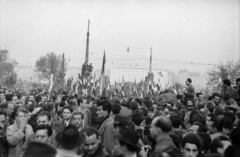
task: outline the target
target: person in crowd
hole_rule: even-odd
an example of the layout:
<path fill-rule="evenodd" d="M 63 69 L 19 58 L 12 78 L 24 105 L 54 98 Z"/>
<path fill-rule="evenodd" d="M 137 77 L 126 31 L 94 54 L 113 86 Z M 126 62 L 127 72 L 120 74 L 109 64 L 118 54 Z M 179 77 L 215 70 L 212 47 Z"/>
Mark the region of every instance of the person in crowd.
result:
<path fill-rule="evenodd" d="M 111 103 L 107 100 L 102 100 L 98 102 L 97 105 L 97 110 L 98 118 L 102 119 L 101 120 L 101 124 L 99 128 L 98 127 L 99 133 L 99 138 L 101 142 L 103 141 L 104 137 L 103 138 L 104 134 L 104 131 L 106 126 L 108 122 L 112 121 L 113 118 L 110 115 L 112 107 Z"/>
<path fill-rule="evenodd" d="M 194 102 L 194 106 L 198 107 L 200 105 L 204 105 L 205 106 L 207 102 L 205 101 L 203 97 L 203 93 L 200 93 L 200 92 L 196 94 L 196 98 Z"/>
<path fill-rule="evenodd" d="M 36 142 L 31 142 L 28 147 L 26 151 L 23 155 L 23 157 L 56 157 L 57 152 L 55 148 L 51 147 L 51 146 L 44 143 Z"/>
<path fill-rule="evenodd" d="M 153 119 L 153 120 L 151 124 L 150 133 L 151 131 L 151 136 L 155 139 L 157 143 L 154 150 L 153 151 L 150 156 L 153 157 L 157 155 L 155 154 L 162 154 L 163 151 L 169 148 L 171 148 L 175 147 L 175 146 L 172 140 L 169 136 L 169 135 L 172 130 L 172 125 L 170 119 L 165 116 L 160 116 Z"/>
<path fill-rule="evenodd" d="M 11 116 L 14 111 L 14 105 L 13 104 L 6 101 L 6 102 L 1 103 L 0 105 L 0 109 L 1 109 L 5 112 L 6 112 L 7 115 L 6 120 L 6 126 L 9 126 L 13 124 L 14 122 L 12 118 L 11 117 Z"/>
<path fill-rule="evenodd" d="M 81 132 L 81 134 L 85 135 L 85 140 L 82 146 L 82 150 L 79 151 L 78 154 L 82 154 L 82 157 L 105 157 L 109 156 L 110 153 L 105 149 L 104 145 L 100 142 L 99 138 L 99 134 L 97 129 L 92 127 L 86 127 L 88 128 L 84 128 Z"/>
<path fill-rule="evenodd" d="M 59 148 L 57 151 L 57 156 L 55 157 L 78 157 L 77 152 L 77 151 L 81 145 L 85 142 L 85 138 L 86 139 L 84 134 L 79 132 L 77 128 L 74 125 L 70 124 L 67 126 L 61 131 L 56 135 L 56 140 L 59 146 Z"/>
<path fill-rule="evenodd" d="M 53 130 L 51 129 L 53 128 L 48 125 L 42 125 L 44 124 L 36 126 L 35 131 L 35 138 L 37 142 L 45 143 L 47 144 L 51 144 Z"/>
<path fill-rule="evenodd" d="M 8 156 L 8 152 L 9 146 L 6 135 L 6 113 L 2 110 L 0 110 L 0 157 L 6 157 Z"/>
<path fill-rule="evenodd" d="M 6 101 L 6 99 L 5 95 L 3 91 L 1 91 L 0 94 L 0 103 L 2 103 Z"/>
<path fill-rule="evenodd" d="M 112 106 L 112 111 L 111 109 L 110 117 L 112 117 L 112 119 L 108 122 L 106 124 L 105 129 L 104 129 L 101 143 L 104 145 L 107 150 L 107 151 L 111 153 L 114 145 L 114 140 L 113 136 L 114 124 L 113 126 L 114 122 L 115 116 L 118 116 L 120 112 L 121 108 L 120 104 L 114 103 Z"/>
<path fill-rule="evenodd" d="M 240 147 L 238 146 L 232 145 L 230 146 L 226 149 L 226 150 L 224 154 L 224 157 L 239 157 L 240 155 Z"/>
<path fill-rule="evenodd" d="M 199 137 L 198 136 L 198 135 L 191 133 L 189 133 L 185 135 L 184 136 L 181 143 L 183 155 L 185 157 L 198 157 L 202 156 L 201 151 L 202 146 L 201 145 L 201 141 Z"/>
<path fill-rule="evenodd" d="M 210 144 L 210 150 L 212 154 L 216 155 L 216 157 L 219 156 L 219 157 L 223 156 L 226 149 L 231 145 L 232 145 L 230 140 L 229 137 L 225 136 L 226 135 L 222 135 L 218 137 L 213 140 L 212 141 Z"/>
<path fill-rule="evenodd" d="M 14 157 L 18 157 L 20 154 L 22 145 L 26 142 L 26 140 L 33 132 L 33 130 L 31 126 L 27 124 L 27 114 L 28 114 L 26 109 L 24 108 L 19 108 L 16 114 L 16 123 L 15 123 L 7 128 L 7 140 L 9 143 L 9 148 L 8 152 L 9 156 Z"/>
<path fill-rule="evenodd" d="M 36 132 L 37 126 L 42 125 L 47 125 L 51 127 L 52 129 L 52 130 L 51 136 L 48 136 L 48 144 L 54 147 L 57 147 L 57 144 L 55 138 L 56 134 L 55 130 L 53 130 L 51 123 L 51 115 L 50 113 L 46 111 L 44 111 L 40 112 L 37 116 L 37 124 L 35 128 L 34 127 L 35 133 L 33 133 L 29 136 L 24 144 L 21 148 L 21 154 L 23 154 L 26 150 L 26 149 L 30 142 L 33 142 L 38 140 Z M 47 132 L 50 133 L 51 131 Z"/>
<path fill-rule="evenodd" d="M 220 94 L 224 100 L 225 99 L 227 98 L 225 97 L 230 97 L 234 99 L 234 100 L 238 100 L 239 99 L 237 90 L 231 86 L 231 81 L 228 79 L 223 79 L 223 83 L 222 88 Z"/>
<path fill-rule="evenodd" d="M 194 88 L 192 84 L 192 80 L 189 78 L 187 78 L 186 83 L 187 87 L 184 91 L 184 97 L 186 105 L 189 100 L 191 100 L 193 104 L 195 91 Z"/>
<path fill-rule="evenodd" d="M 213 120 L 213 121 L 212 125 L 207 126 L 209 127 L 209 132 L 212 140 L 221 135 L 222 135 L 223 123 L 223 118 L 219 116 L 217 117 Z"/>
<path fill-rule="evenodd" d="M 56 133 L 59 133 L 61 131 L 70 124 L 70 121 L 71 115 L 73 111 L 72 107 L 68 105 L 67 105 L 63 107 L 63 119 L 60 121 L 56 123 Z"/>
<path fill-rule="evenodd" d="M 80 98 L 77 100 L 78 104 L 78 108 L 77 110 L 83 113 L 84 117 L 84 127 L 88 127 L 91 126 L 91 112 L 89 106 L 88 108 L 87 100 L 83 98 Z"/>
<path fill-rule="evenodd" d="M 207 131 L 207 129 L 202 123 L 198 122 L 194 122 L 189 131 L 196 134 L 199 133 L 206 133 Z"/>
<path fill-rule="evenodd" d="M 219 105 L 221 101 L 221 97 L 219 93 L 216 92 L 212 94 L 213 101 L 212 99 L 211 103 L 212 102 L 214 106 L 219 106 Z"/>
<path fill-rule="evenodd" d="M 126 157 L 131 157 L 131 156 L 135 157 L 139 157 L 141 155 L 138 152 L 139 148 L 138 147 L 139 136 L 137 132 L 134 130 L 128 127 L 122 127 L 117 134 L 114 135 L 115 139 L 113 153 L 113 155 L 117 156 Z"/>
<path fill-rule="evenodd" d="M 71 124 L 72 124 L 77 128 L 79 132 L 83 129 L 83 121 L 84 117 L 83 113 L 78 111 L 74 111 L 71 118 Z"/>

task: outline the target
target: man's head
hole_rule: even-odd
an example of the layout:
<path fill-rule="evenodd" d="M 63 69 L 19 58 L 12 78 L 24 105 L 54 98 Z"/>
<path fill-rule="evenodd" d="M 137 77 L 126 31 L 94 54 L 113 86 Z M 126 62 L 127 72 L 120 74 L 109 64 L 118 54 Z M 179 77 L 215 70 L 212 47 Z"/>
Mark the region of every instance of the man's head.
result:
<path fill-rule="evenodd" d="M 223 118 L 218 116 L 219 117 L 214 118 L 213 121 L 212 125 L 209 125 L 208 127 L 210 135 L 211 134 L 217 133 L 218 132 L 222 132 L 223 126 Z"/>
<path fill-rule="evenodd" d="M 5 127 L 6 121 L 6 113 L 4 111 L 0 110 L 0 135 L 4 133 L 5 131 L 5 129 L 6 125 Z"/>
<path fill-rule="evenodd" d="M 70 124 L 68 126 L 63 129 L 63 131 L 59 132 L 56 136 L 56 140 L 60 147 L 61 147 L 66 150 L 74 151 L 75 154 L 77 150 L 84 142 L 85 140 L 85 135 L 79 132 L 77 128 L 74 125 Z"/>
<path fill-rule="evenodd" d="M 181 116 L 177 115 L 179 114 L 174 113 L 170 114 L 170 117 L 169 118 L 171 121 L 173 128 L 177 128 L 175 129 L 180 128 L 181 122 L 182 124 Z"/>
<path fill-rule="evenodd" d="M 107 100 L 102 100 L 98 102 L 97 103 L 97 113 L 99 118 L 103 118 L 110 114 L 112 108 L 111 103 Z"/>
<path fill-rule="evenodd" d="M 193 108 L 193 101 L 192 100 L 188 100 L 187 102 L 187 106 L 188 110 L 192 110 Z"/>
<path fill-rule="evenodd" d="M 19 108 L 16 113 L 16 119 L 17 123 L 20 123 L 27 120 L 28 114 L 27 110 L 24 108 Z"/>
<path fill-rule="evenodd" d="M 207 131 L 207 129 L 202 123 L 198 122 L 194 122 L 194 123 L 190 128 L 190 132 L 197 134 L 198 133 L 204 133 L 202 132 L 206 133 Z"/>
<path fill-rule="evenodd" d="M 231 121 L 232 120 L 227 117 L 225 117 L 223 121 L 223 128 L 222 133 L 225 135 L 229 135 L 231 133 L 233 126 L 233 122 Z"/>
<path fill-rule="evenodd" d="M 98 130 L 92 127 L 89 127 L 85 128 L 80 132 L 84 134 L 86 138 L 84 143 L 83 144 L 83 149 L 89 154 L 94 154 L 98 148 L 99 146 L 100 141 L 98 139 L 99 133 L 98 135 Z"/>
<path fill-rule="evenodd" d="M 213 93 L 212 97 L 213 99 L 214 104 L 218 106 L 220 102 L 221 98 L 220 100 L 220 94 L 218 93 Z"/>
<path fill-rule="evenodd" d="M 236 84 L 239 88 L 240 86 L 240 78 L 237 78 L 236 80 Z"/>
<path fill-rule="evenodd" d="M 121 109 L 121 105 L 118 103 L 114 103 L 112 106 L 112 114 L 114 115 L 118 115 L 120 113 Z"/>
<path fill-rule="evenodd" d="M 199 137 L 198 136 L 198 135 L 191 133 L 187 133 L 189 134 L 186 134 L 183 138 L 181 143 L 183 155 L 185 157 L 197 157 L 201 150 L 201 141 Z"/>
<path fill-rule="evenodd" d="M 223 86 L 227 87 L 231 86 L 231 81 L 228 79 L 224 79 L 223 82 Z"/>
<path fill-rule="evenodd" d="M 5 95 L 2 91 L 0 94 L 0 100 L 3 101 L 6 99 L 5 96 Z"/>
<path fill-rule="evenodd" d="M 55 103 L 60 104 L 62 100 L 62 99 L 60 95 L 58 96 L 57 97 L 55 101 Z"/>
<path fill-rule="evenodd" d="M 203 93 L 197 93 L 196 95 L 198 99 L 199 100 L 203 100 Z"/>
<path fill-rule="evenodd" d="M 51 125 L 51 114 L 50 113 L 46 111 L 43 111 L 37 115 L 37 124 L 39 125 L 43 125 L 41 124 L 46 125 L 52 126 Z"/>
<path fill-rule="evenodd" d="M 129 156 L 129 154 L 131 154 L 136 153 L 138 148 L 137 146 L 139 139 L 139 135 L 134 129 L 127 127 L 122 127 L 119 131 L 119 132 L 114 135 L 115 140 L 114 143 L 113 154 L 119 156 Z"/>
<path fill-rule="evenodd" d="M 226 149 L 231 145 L 232 145 L 230 140 L 229 137 L 222 135 L 218 137 L 217 137 L 214 139 L 213 140 L 210 144 L 210 149 L 211 153 L 223 154 L 221 155 L 223 155 Z"/>
<path fill-rule="evenodd" d="M 151 124 L 150 132 L 152 137 L 155 138 L 164 134 L 169 134 L 171 131 L 172 130 L 172 126 L 171 122 L 169 118 L 165 116 L 161 116 L 154 118 Z"/>
<path fill-rule="evenodd" d="M 73 111 L 73 110 L 71 106 L 64 106 L 63 109 L 63 119 L 68 121 L 69 120 L 70 120 L 71 115 Z"/>
<path fill-rule="evenodd" d="M 187 78 L 186 83 L 187 87 L 188 86 L 192 83 L 192 80 L 189 78 Z"/>
<path fill-rule="evenodd" d="M 0 108 L 4 111 L 5 111 L 7 116 L 11 116 L 14 110 L 14 108 L 13 104 L 11 104 L 7 102 L 3 102 L 2 104 L 1 102 Z"/>
<path fill-rule="evenodd" d="M 49 125 L 45 125 L 41 124 L 43 125 L 37 125 L 35 129 L 36 140 L 39 142 L 43 143 L 47 143 L 46 144 L 50 142 L 53 130 L 52 129 Z"/>
<path fill-rule="evenodd" d="M 84 108 L 88 107 L 87 106 L 87 100 L 83 98 L 78 98 L 77 103 L 78 101 L 78 105 Z"/>
<path fill-rule="evenodd" d="M 82 127 L 83 123 L 84 116 L 82 112 L 75 111 L 77 112 L 73 112 L 72 116 L 71 123 L 77 127 L 78 129 Z"/>

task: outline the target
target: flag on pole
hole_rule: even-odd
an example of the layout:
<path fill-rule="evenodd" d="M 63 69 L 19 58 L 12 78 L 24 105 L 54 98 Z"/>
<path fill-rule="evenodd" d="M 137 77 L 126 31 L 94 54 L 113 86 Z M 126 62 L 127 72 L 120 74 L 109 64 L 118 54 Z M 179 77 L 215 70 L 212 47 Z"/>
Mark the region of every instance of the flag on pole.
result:
<path fill-rule="evenodd" d="M 50 84 L 48 92 L 49 94 L 49 98 L 47 99 L 50 99 L 52 95 L 53 91 L 54 79 L 54 75 L 55 74 L 51 73 L 50 82 Z"/>
<path fill-rule="evenodd" d="M 106 96 L 106 88 L 105 73 L 105 65 L 106 61 L 105 54 L 105 50 L 104 53 L 102 67 L 100 79 L 100 95 L 102 96 Z"/>

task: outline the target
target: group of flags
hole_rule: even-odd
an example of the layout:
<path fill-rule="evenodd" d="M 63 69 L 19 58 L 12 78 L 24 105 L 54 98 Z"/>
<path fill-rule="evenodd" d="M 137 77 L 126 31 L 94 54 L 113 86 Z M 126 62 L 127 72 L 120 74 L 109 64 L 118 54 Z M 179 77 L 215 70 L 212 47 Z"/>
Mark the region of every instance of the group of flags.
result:
<path fill-rule="evenodd" d="M 177 94 L 181 92 L 178 92 L 175 86 L 170 87 L 169 82 L 168 82 L 166 86 L 161 86 L 160 82 L 155 83 L 154 81 L 147 80 L 137 83 L 136 80 L 133 82 L 126 82 L 124 81 L 124 77 L 123 75 L 122 82 L 118 82 L 118 84 L 115 80 L 115 84 L 111 86 L 110 83 L 109 79 L 107 79 L 106 72 L 106 55 L 104 50 L 104 52 L 102 66 L 100 78 L 98 79 L 97 80 L 95 74 L 87 79 L 79 74 L 75 79 L 72 77 L 68 79 L 65 87 L 68 92 L 74 93 L 79 95 L 84 94 L 84 95 L 89 94 L 93 95 L 94 96 L 104 96 L 111 97 L 114 95 L 129 96 L 146 97 L 146 96 L 150 97 L 158 94 L 166 89 L 170 89 L 168 88 L 171 87 L 173 92 Z M 54 84 L 54 77 L 52 73 L 48 92 L 50 97 L 52 92 Z"/>

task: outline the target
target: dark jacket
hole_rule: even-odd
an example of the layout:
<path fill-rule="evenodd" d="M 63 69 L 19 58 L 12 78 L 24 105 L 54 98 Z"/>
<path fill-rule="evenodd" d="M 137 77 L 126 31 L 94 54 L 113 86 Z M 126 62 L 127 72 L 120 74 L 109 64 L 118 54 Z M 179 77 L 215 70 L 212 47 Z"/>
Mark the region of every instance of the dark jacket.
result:
<path fill-rule="evenodd" d="M 110 155 L 109 154 L 102 144 L 100 143 L 98 147 L 98 148 L 94 154 L 88 154 L 87 152 L 83 152 L 83 153 L 82 157 L 109 157 Z"/>
<path fill-rule="evenodd" d="M 0 135 L 0 157 L 7 157 L 8 153 L 9 146 L 5 133 L 4 135 Z"/>
<path fill-rule="evenodd" d="M 184 93 L 185 97 L 185 102 L 187 105 L 187 102 L 191 100 L 194 104 L 194 99 L 195 91 L 193 86 L 191 85 L 189 85 L 186 90 L 186 93 Z"/>
<path fill-rule="evenodd" d="M 157 143 L 154 150 L 153 151 L 150 155 L 150 157 L 155 157 L 156 155 L 156 157 L 160 155 L 166 150 L 171 148 L 175 148 L 175 146 L 171 138 L 169 137 L 167 138 L 162 139 L 158 141 L 157 142 Z"/>

